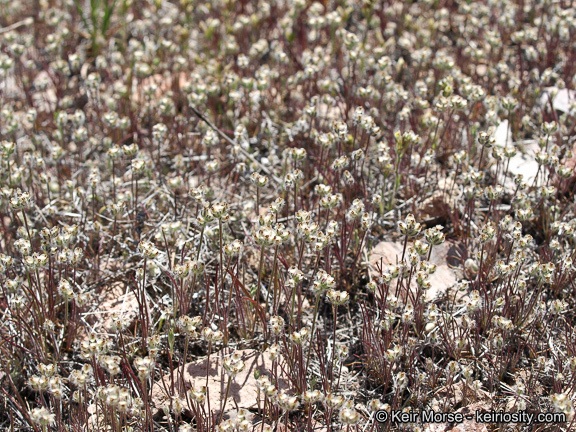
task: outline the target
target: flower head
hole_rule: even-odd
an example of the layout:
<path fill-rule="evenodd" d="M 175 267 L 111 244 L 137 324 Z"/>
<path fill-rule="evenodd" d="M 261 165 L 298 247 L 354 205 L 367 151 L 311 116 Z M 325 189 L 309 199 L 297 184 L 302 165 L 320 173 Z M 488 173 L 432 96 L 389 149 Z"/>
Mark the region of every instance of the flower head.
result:
<path fill-rule="evenodd" d="M 419 234 L 423 227 L 420 223 L 416 222 L 415 218 L 413 214 L 408 214 L 404 221 L 399 222 L 398 225 L 401 233 L 409 237 L 414 237 Z"/>
<path fill-rule="evenodd" d="M 43 427 L 49 426 L 55 422 L 55 414 L 50 413 L 46 408 L 43 407 L 39 408 L 34 408 L 30 414 L 30 419 L 31 417 L 32 422 Z"/>

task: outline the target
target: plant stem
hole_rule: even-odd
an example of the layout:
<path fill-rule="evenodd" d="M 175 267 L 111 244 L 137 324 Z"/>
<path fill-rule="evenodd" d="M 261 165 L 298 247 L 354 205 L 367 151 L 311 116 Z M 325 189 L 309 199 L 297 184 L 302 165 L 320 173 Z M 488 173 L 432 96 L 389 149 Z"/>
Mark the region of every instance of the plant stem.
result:
<path fill-rule="evenodd" d="M 226 407 L 227 399 L 228 397 L 231 384 L 232 377 L 230 376 L 229 376 L 226 390 L 225 395 L 223 402 L 221 406 L 220 414 L 219 416 L 218 423 L 220 423 L 222 419 L 223 414 Z"/>
<path fill-rule="evenodd" d="M 142 330 L 143 348 L 145 354 L 147 347 L 148 328 L 149 314 L 145 290 L 146 282 L 147 258 L 144 258 L 143 275 L 141 294 L 142 302 L 144 306 L 144 313 L 145 315 L 142 324 Z"/>
<path fill-rule="evenodd" d="M 113 197 L 114 203 L 116 200 L 116 195 L 115 176 L 115 161 L 116 160 L 112 159 L 112 175 L 113 193 Z"/>
<path fill-rule="evenodd" d="M 255 297 L 255 301 L 259 303 L 260 295 L 260 290 L 262 274 L 264 259 L 264 250 L 265 250 L 264 246 L 261 246 L 258 275 L 257 285 L 257 289 Z M 254 333 L 256 322 L 256 317 L 254 317 L 251 332 Z"/>
<path fill-rule="evenodd" d="M 189 336 L 187 333 L 185 341 L 184 353 L 182 361 L 181 374 L 181 392 L 184 393 L 185 391 L 184 376 L 186 360 L 187 360 L 187 354 L 189 342 Z"/>
<path fill-rule="evenodd" d="M 68 299 L 65 299 L 65 311 L 64 328 L 64 332 L 66 335 L 66 331 L 68 326 Z"/>
<path fill-rule="evenodd" d="M 222 220 L 223 219 L 219 218 L 219 256 L 220 262 L 219 260 L 220 274 L 220 292 L 223 293 L 224 287 L 224 272 L 223 251 L 223 246 L 222 225 Z"/>
<path fill-rule="evenodd" d="M 333 387 L 334 374 L 335 362 L 336 344 L 336 340 L 337 310 L 337 306 L 333 304 L 333 314 L 334 318 L 333 331 L 333 339 L 332 356 L 330 374 L 331 376 L 330 381 L 330 385 L 331 391 L 335 391 Z"/>
<path fill-rule="evenodd" d="M 29 241 L 33 241 L 32 240 L 29 227 L 27 220 L 27 218 L 24 209 L 22 209 L 22 214 L 24 221 L 24 222 L 28 236 Z"/>
<path fill-rule="evenodd" d="M 276 288 L 276 281 L 277 263 L 278 245 L 276 245 L 274 251 L 273 268 L 268 291 L 266 298 L 265 309 L 266 312 L 268 309 L 268 305 L 270 294 L 271 289 L 273 288 L 274 292 L 273 302 L 272 313 L 274 312 L 274 307 L 276 304 L 277 291 Z"/>
<path fill-rule="evenodd" d="M 311 356 L 313 339 L 317 316 L 318 307 L 319 307 L 320 296 L 319 293 L 316 297 L 316 299 L 313 317 L 313 321 L 310 336 L 310 346 L 308 352 L 305 371 L 308 371 L 309 363 Z"/>
<path fill-rule="evenodd" d="M 405 236 L 405 238 L 403 248 L 402 256 L 401 260 L 402 262 L 404 261 L 406 248 L 407 248 L 408 236 Z"/>
<path fill-rule="evenodd" d="M 198 248 L 196 258 L 196 260 L 198 260 L 200 256 L 201 249 L 204 233 L 205 229 L 205 225 L 203 225 L 201 231 Z"/>

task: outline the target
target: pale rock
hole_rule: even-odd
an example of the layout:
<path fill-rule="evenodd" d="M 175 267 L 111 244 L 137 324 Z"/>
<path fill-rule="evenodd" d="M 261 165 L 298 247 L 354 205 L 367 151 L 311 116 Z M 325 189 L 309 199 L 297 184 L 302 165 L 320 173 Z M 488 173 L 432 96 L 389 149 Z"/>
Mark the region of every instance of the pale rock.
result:
<path fill-rule="evenodd" d="M 475 419 L 465 419 L 462 423 L 454 426 L 444 423 L 433 423 L 427 424 L 424 428 L 424 432 L 444 432 L 448 431 L 453 432 L 488 432 L 486 424 L 476 422 Z M 489 411 L 491 408 L 487 402 L 477 402 L 459 409 L 455 412 L 462 413 L 466 416 L 470 415 L 474 416 L 476 411 Z"/>
<path fill-rule="evenodd" d="M 183 72 L 176 74 L 157 74 L 144 78 L 141 83 L 136 88 L 140 90 L 152 84 L 158 86 L 153 97 L 159 99 L 166 95 L 167 92 L 173 90 L 173 86 L 176 85 L 175 81 L 178 81 L 177 88 L 181 88 L 186 84 L 187 80 L 186 74 Z M 141 91 L 137 91 L 132 94 L 132 98 L 135 103 L 141 103 Z"/>
<path fill-rule="evenodd" d="M 564 159 L 562 162 L 562 164 L 573 169 L 576 168 L 576 142 L 573 146 L 572 151 L 572 157 Z"/>
<path fill-rule="evenodd" d="M 513 179 L 519 174 L 523 174 L 523 180 L 530 185 L 534 180 L 538 171 L 538 164 L 535 158 L 535 152 L 540 149 L 536 141 L 532 140 L 527 140 L 517 144 L 518 150 L 516 155 L 510 159 L 506 179 L 503 179 L 504 169 L 500 168 L 501 175 L 500 182 L 504 187 L 507 193 L 512 193 L 517 189 Z"/>
<path fill-rule="evenodd" d="M 180 368 L 174 369 L 174 395 L 168 395 L 164 386 L 164 382 L 170 394 L 171 378 L 169 373 L 157 380 L 152 389 L 152 403 L 156 413 L 170 403 L 170 396 L 179 396 L 183 383 L 186 391 L 192 388 L 198 389 L 203 386 L 207 385 L 207 402 L 205 402 L 206 410 L 208 399 L 212 411 L 218 414 L 223 408 L 224 414 L 235 408 L 254 409 L 258 407 L 258 392 L 254 372 L 258 371 L 261 375 L 267 375 L 272 381 L 272 369 L 273 363 L 267 351 L 263 353 L 249 349 L 237 351 L 245 363 L 245 369 L 232 378 L 228 398 L 224 404 L 224 399 L 228 382 L 228 376 L 225 371 L 222 364 L 225 355 L 222 351 L 211 354 L 210 359 L 208 384 L 206 378 L 207 359 L 187 363 L 184 367 L 183 381 L 180 377 Z M 288 381 L 286 377 L 280 377 L 280 389 L 288 387 Z M 282 368 L 278 366 L 278 374 L 282 375 Z M 263 405 L 263 395 L 260 395 L 260 405 Z"/>
<path fill-rule="evenodd" d="M 138 302 L 134 293 L 131 291 L 124 293 L 124 286 L 120 281 L 112 284 L 109 288 L 102 291 L 101 296 L 101 300 L 96 310 L 87 314 L 88 319 L 92 314 L 98 318 L 92 327 L 94 331 L 109 333 L 113 322 L 112 319 L 113 314 L 117 314 L 122 318 L 126 319 L 132 324 L 136 318 L 139 312 Z M 79 337 L 83 341 L 87 336 L 84 332 L 80 332 Z"/>
<path fill-rule="evenodd" d="M 493 136 L 495 140 L 495 145 L 502 146 L 511 145 L 513 141 L 512 138 L 512 132 L 508 120 L 504 120 L 497 126 Z"/>
<path fill-rule="evenodd" d="M 4 98 L 9 99 L 25 98 L 25 94 L 22 90 L 18 85 L 13 75 L 8 75 L 3 78 L 5 79 L 0 80 L 0 95 L 2 93 Z"/>
<path fill-rule="evenodd" d="M 514 143 L 510 126 L 508 120 L 503 120 L 497 127 L 494 133 L 495 145 L 502 147 L 512 147 L 515 143 L 518 150 L 515 156 L 510 159 L 509 164 L 506 159 L 500 164 L 498 178 L 499 183 L 504 187 L 507 193 L 513 194 L 516 188 L 514 179 L 518 174 L 522 174 L 527 183 L 533 182 L 538 170 L 538 164 L 535 158 L 535 152 L 540 150 L 536 140 L 527 140 Z M 495 175 L 496 163 L 491 166 L 492 175 Z M 505 168 L 508 164 L 508 170 L 506 173 L 506 178 L 504 178 Z"/>
<path fill-rule="evenodd" d="M 327 426 L 318 421 L 313 419 L 311 422 L 311 427 L 312 428 L 308 429 L 307 423 L 303 430 L 309 430 L 315 432 L 327 432 L 328 430 Z M 283 421 L 282 423 L 278 423 L 276 429 L 275 427 L 276 432 L 292 432 L 297 430 L 301 430 L 303 428 L 298 428 L 293 424 L 286 425 Z M 334 431 L 334 428 L 330 429 Z"/>
<path fill-rule="evenodd" d="M 456 273 L 452 270 L 448 264 L 449 258 L 449 251 L 454 244 L 445 241 L 444 243 L 433 247 L 432 253 L 430 261 L 438 266 L 435 273 L 430 275 L 429 279 L 431 286 L 425 293 L 425 297 L 426 301 L 431 301 L 441 296 L 458 281 Z M 372 278 L 378 278 L 379 274 L 378 268 L 387 264 L 396 264 L 401 261 L 402 255 L 403 245 L 395 242 L 380 242 L 371 252 L 369 258 Z M 415 289 L 415 282 L 412 282 L 412 288 Z M 395 288 L 395 281 L 393 283 Z"/>
<path fill-rule="evenodd" d="M 557 93 L 552 101 L 553 108 L 564 113 L 575 114 L 576 112 L 576 92 L 573 90 L 565 88 L 560 90 L 556 87 L 546 87 L 539 99 L 540 107 L 544 110 L 550 110 L 550 99 L 552 95 L 552 91 L 556 91 Z"/>
<path fill-rule="evenodd" d="M 384 241 L 377 244 L 371 252 L 369 260 L 374 270 L 377 270 L 376 264 L 381 265 L 392 264 L 396 264 L 400 262 L 403 248 L 401 244 L 394 242 L 390 242 Z"/>
<path fill-rule="evenodd" d="M 49 75 L 46 71 L 40 71 L 34 80 L 35 87 L 44 86 L 44 90 L 33 92 L 34 105 L 39 112 L 51 112 L 55 110 L 57 106 L 57 98 L 55 85 Z"/>

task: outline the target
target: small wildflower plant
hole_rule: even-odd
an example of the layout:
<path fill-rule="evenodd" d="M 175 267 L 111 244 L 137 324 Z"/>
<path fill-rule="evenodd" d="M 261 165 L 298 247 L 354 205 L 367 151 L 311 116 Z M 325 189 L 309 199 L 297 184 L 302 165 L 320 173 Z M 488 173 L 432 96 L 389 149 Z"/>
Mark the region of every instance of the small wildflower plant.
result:
<path fill-rule="evenodd" d="M 0 1 L 0 404 L 0 430 L 69 431 L 271 431 L 282 426 L 287 430 L 403 430 L 403 424 L 377 423 L 378 413 L 414 409 L 450 412 L 483 399 L 487 410 L 561 414 L 558 430 L 574 430 L 576 387 L 576 283 L 576 155 L 576 8 L 568 1 L 308 1 L 118 1 Z M 370 254 L 380 242 L 392 243 L 396 252 L 375 263 Z M 453 283 L 441 286 L 449 270 Z"/>

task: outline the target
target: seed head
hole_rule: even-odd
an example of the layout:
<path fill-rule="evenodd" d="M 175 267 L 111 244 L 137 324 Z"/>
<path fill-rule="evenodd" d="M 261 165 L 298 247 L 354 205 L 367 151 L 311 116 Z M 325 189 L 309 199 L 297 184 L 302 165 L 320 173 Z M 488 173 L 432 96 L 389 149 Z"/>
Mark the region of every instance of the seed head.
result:
<path fill-rule="evenodd" d="M 416 240 L 413 244 L 413 248 L 416 253 L 420 256 L 424 256 L 428 255 L 430 249 L 430 245 L 423 242 L 419 240 Z"/>
<path fill-rule="evenodd" d="M 260 175 L 259 173 L 255 172 L 251 174 L 250 179 L 254 185 L 255 185 L 259 188 L 265 187 L 267 185 L 268 181 L 268 177 L 264 175 Z"/>
<path fill-rule="evenodd" d="M 495 143 L 495 139 L 490 133 L 483 131 L 479 133 L 477 139 L 479 144 L 484 147 L 487 148 L 491 148 Z"/>
<path fill-rule="evenodd" d="M 245 363 L 242 361 L 239 353 L 235 352 L 232 356 L 228 357 L 223 360 L 223 366 L 227 373 L 232 377 L 236 376 L 239 373 L 245 368 Z"/>
<path fill-rule="evenodd" d="M 28 383 L 33 390 L 38 391 L 43 391 L 47 389 L 49 384 L 49 378 L 46 376 L 42 375 L 40 376 L 34 375 L 29 378 Z"/>
<path fill-rule="evenodd" d="M 344 399 L 342 396 L 336 395 L 330 392 L 328 392 L 325 397 L 324 400 L 327 406 L 332 409 L 337 409 L 341 407 L 344 403 Z"/>
<path fill-rule="evenodd" d="M 335 160 L 332 164 L 332 169 L 336 171 L 340 171 L 346 167 L 349 161 L 349 160 L 348 156 L 344 155 Z"/>
<path fill-rule="evenodd" d="M 235 256 L 239 254 L 241 250 L 242 246 L 242 242 L 240 240 L 236 239 L 230 243 L 224 246 L 223 250 L 226 255 L 229 256 Z"/>
<path fill-rule="evenodd" d="M 46 408 L 43 407 L 39 408 L 34 408 L 30 414 L 30 419 L 31 417 L 32 422 L 43 427 L 47 427 L 55 422 L 55 414 L 51 414 Z"/>
<path fill-rule="evenodd" d="M 341 410 L 339 414 L 339 417 L 343 424 L 350 425 L 352 425 L 358 423 L 360 419 L 360 415 L 354 408 L 350 408 L 346 407 Z"/>
<path fill-rule="evenodd" d="M 340 360 L 345 359 L 348 357 L 349 353 L 349 349 L 347 345 L 341 344 L 336 344 L 335 349 L 336 347 L 336 357 Z"/>
<path fill-rule="evenodd" d="M 258 229 L 254 234 L 254 239 L 257 244 L 263 247 L 267 247 L 273 245 L 276 237 L 277 233 L 272 227 L 268 226 L 263 226 Z"/>
<path fill-rule="evenodd" d="M 212 205 L 210 210 L 211 210 L 212 215 L 217 219 L 221 219 L 225 217 L 228 213 L 228 203 L 224 202 L 221 203 L 217 202 Z"/>
<path fill-rule="evenodd" d="M 57 288 L 60 295 L 66 300 L 72 299 L 74 295 L 73 288 L 72 290 L 72 286 L 70 283 L 67 279 L 62 279 L 59 283 Z"/>
<path fill-rule="evenodd" d="M 223 337 L 223 333 L 219 330 L 213 330 L 209 327 L 204 327 L 202 330 L 202 337 L 209 342 L 214 343 L 221 341 Z"/>
<path fill-rule="evenodd" d="M 204 273 L 205 269 L 205 265 L 202 261 L 194 260 L 190 260 L 192 261 L 187 261 L 186 264 L 189 268 L 192 273 L 196 275 L 200 275 Z"/>
<path fill-rule="evenodd" d="M 10 206 L 15 210 L 20 210 L 29 208 L 32 203 L 32 198 L 29 192 L 22 192 L 19 188 L 10 199 Z"/>
<path fill-rule="evenodd" d="M 133 157 L 137 154 L 139 149 L 137 144 L 135 143 L 131 143 L 133 144 L 125 145 L 122 148 L 123 153 L 127 156 L 129 157 Z"/>
<path fill-rule="evenodd" d="M 307 340 L 309 340 L 308 339 L 310 335 L 310 329 L 305 327 L 300 330 L 301 331 L 296 331 L 291 334 L 290 337 L 291 341 L 296 344 L 301 344 Z"/>
<path fill-rule="evenodd" d="M 284 320 L 282 317 L 278 316 L 272 316 L 270 319 L 269 326 L 271 330 L 272 333 L 276 335 L 280 335 L 283 331 L 284 327 Z"/>
<path fill-rule="evenodd" d="M 402 234 L 406 235 L 408 237 L 414 237 L 418 235 L 423 227 L 421 224 L 416 222 L 413 214 L 408 214 L 405 220 L 398 223 L 399 228 Z"/>
<path fill-rule="evenodd" d="M 479 238 L 482 243 L 486 243 L 491 240 L 494 236 L 496 231 L 494 226 L 492 222 L 488 221 L 482 228 L 480 233 L 480 237 Z"/>
<path fill-rule="evenodd" d="M 154 367 L 155 362 L 153 358 L 147 357 L 142 358 L 140 357 L 136 357 L 133 362 L 137 372 L 140 379 L 143 380 L 149 377 Z"/>
<path fill-rule="evenodd" d="M 319 390 L 308 390 L 302 394 L 302 402 L 306 404 L 313 404 L 319 402 L 323 400 L 323 393 Z"/>
<path fill-rule="evenodd" d="M 269 209 L 270 213 L 275 215 L 279 213 L 281 211 L 285 204 L 285 200 L 282 198 L 277 198 L 271 205 L 270 203 Z"/>
<path fill-rule="evenodd" d="M 290 154 L 291 158 L 295 161 L 299 161 L 304 159 L 305 158 L 307 154 L 306 149 L 302 148 L 292 148 L 290 152 Z"/>
<path fill-rule="evenodd" d="M 199 389 L 193 388 L 189 390 L 189 394 L 193 400 L 199 403 L 203 403 L 205 400 L 207 391 L 206 386 L 201 386 Z"/>
<path fill-rule="evenodd" d="M 299 404 L 298 399 L 296 396 L 290 396 L 287 394 L 283 392 L 282 392 L 278 394 L 277 398 L 277 402 L 280 407 L 286 411 L 291 411 L 296 410 Z"/>
<path fill-rule="evenodd" d="M 340 291 L 332 289 L 329 289 L 326 295 L 326 296 L 330 302 L 331 303 L 335 306 L 339 306 L 344 304 L 349 300 L 349 296 L 348 292 L 344 291 Z"/>
<path fill-rule="evenodd" d="M 344 182 L 348 185 L 353 185 L 355 182 L 354 178 L 351 173 L 347 170 L 344 170 L 343 175 Z"/>
<path fill-rule="evenodd" d="M 181 316 L 178 320 L 178 326 L 181 331 L 186 335 L 194 338 L 198 336 L 196 329 L 201 325 L 202 320 L 200 316 L 195 316 L 197 317 L 192 318 L 188 316 Z"/>
<path fill-rule="evenodd" d="M 317 274 L 314 281 L 313 286 L 313 290 L 318 294 L 323 292 L 334 287 L 336 283 L 335 278 L 327 273 L 324 269 L 320 269 Z"/>

